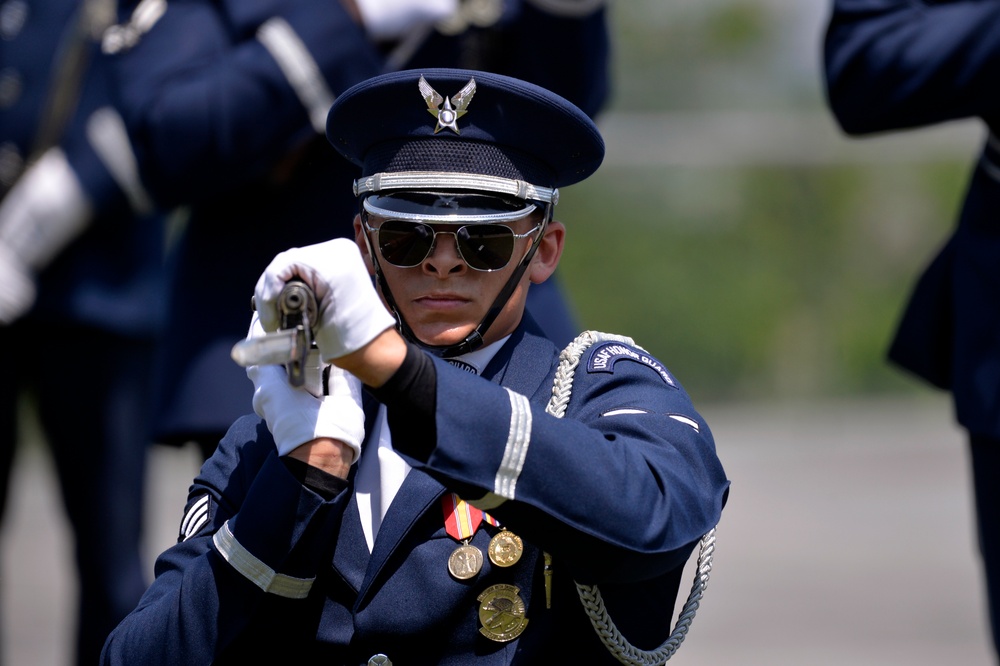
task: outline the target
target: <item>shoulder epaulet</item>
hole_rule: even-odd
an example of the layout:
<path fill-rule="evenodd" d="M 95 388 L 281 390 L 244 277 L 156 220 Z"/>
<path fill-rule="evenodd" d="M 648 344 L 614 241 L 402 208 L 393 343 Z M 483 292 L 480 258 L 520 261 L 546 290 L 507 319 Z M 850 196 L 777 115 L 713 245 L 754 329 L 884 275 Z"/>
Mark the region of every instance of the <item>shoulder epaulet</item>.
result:
<path fill-rule="evenodd" d="M 666 641 L 653 651 L 646 651 L 633 646 L 617 628 L 610 616 L 597 585 L 584 585 L 574 580 L 581 603 L 597 635 L 613 657 L 623 664 L 631 666 L 643 666 L 666 663 L 676 651 L 685 638 L 703 596 L 711 570 L 714 551 L 716 529 L 712 528 L 701 540 L 697 564 L 698 574 L 678 617 L 675 627 Z M 558 418 L 564 417 L 572 392 L 573 379 L 581 357 L 587 350 L 596 351 L 607 345 L 618 345 L 626 355 L 633 353 L 642 357 L 646 351 L 637 346 L 631 338 L 592 331 L 582 333 L 562 351 L 554 380 L 551 397 L 546 408 L 547 413 Z M 648 364 L 644 361 L 628 356 L 633 360 Z"/>

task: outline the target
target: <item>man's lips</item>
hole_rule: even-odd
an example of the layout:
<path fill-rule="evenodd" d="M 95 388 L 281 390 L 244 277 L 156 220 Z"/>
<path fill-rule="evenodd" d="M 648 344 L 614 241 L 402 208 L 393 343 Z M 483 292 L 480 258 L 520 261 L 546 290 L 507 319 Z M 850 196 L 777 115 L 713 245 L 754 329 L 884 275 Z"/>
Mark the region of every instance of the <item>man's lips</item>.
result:
<path fill-rule="evenodd" d="M 423 307 L 435 309 L 450 309 L 464 306 L 472 300 L 459 294 L 449 293 L 435 293 L 418 297 L 414 299 L 415 303 Z"/>

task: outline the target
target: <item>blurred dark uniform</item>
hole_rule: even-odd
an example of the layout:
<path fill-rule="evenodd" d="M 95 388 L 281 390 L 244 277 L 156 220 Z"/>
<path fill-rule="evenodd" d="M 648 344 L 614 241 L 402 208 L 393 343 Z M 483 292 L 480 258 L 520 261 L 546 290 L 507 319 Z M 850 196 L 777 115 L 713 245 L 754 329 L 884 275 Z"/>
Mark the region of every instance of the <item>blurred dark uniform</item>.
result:
<path fill-rule="evenodd" d="M 140 563 L 140 537 L 155 338 L 161 326 L 163 230 L 159 217 L 137 217 L 133 206 L 143 207 L 142 195 L 128 175 L 127 136 L 119 119 L 108 108 L 107 80 L 99 58 L 97 34 L 81 35 L 83 2 L 76 0 L 1 0 L 0 11 L 0 191 L 11 206 L 29 178 L 19 178 L 44 149 L 53 147 L 56 139 L 93 215 L 67 245 L 51 248 L 55 258 L 38 267 L 36 296 L 33 308 L 10 325 L 0 327 L 0 345 L 5 380 L 0 385 L 0 508 L 5 499 L 18 435 L 19 394 L 30 389 L 57 469 L 64 506 L 73 530 L 79 589 L 78 664 L 95 663 L 107 633 L 132 609 L 147 584 Z M 115 177 L 105 162 L 114 153 L 120 159 Z M 0 216 L 0 229 L 10 225 L 9 205 Z M 79 70 L 61 78 L 67 64 Z M 65 98 L 52 97 L 56 86 Z"/>
<path fill-rule="evenodd" d="M 437 65 L 483 69 L 523 78 L 561 94 L 594 116 L 607 97 L 608 38 L 604 10 L 599 3 L 546 1 L 547 7 L 522 0 L 467 3 L 493 9 L 455 22 L 453 36 L 434 30 L 387 42 L 375 42 L 337 0 L 237 0 L 172 2 L 152 26 L 134 17 L 148 17 L 151 0 L 146 0 L 125 24 L 136 28 L 118 43 L 106 43 L 118 56 L 122 110 L 139 156 L 144 182 L 161 205 L 190 207 L 186 230 L 170 262 L 169 329 L 162 372 L 162 404 L 156 422 L 156 441 L 171 443 L 198 442 L 207 456 L 235 419 L 251 411 L 252 385 L 230 357 L 231 346 L 246 335 L 250 297 L 258 275 L 278 251 L 342 236 L 353 237 L 352 222 L 357 207 L 348 183 L 358 174 L 332 151 L 323 138 L 323 121 L 335 96 L 353 84 L 388 69 Z M 530 290 L 543 305 L 529 304 L 543 327 L 561 346 L 578 330 L 561 295 L 548 288 Z"/>
<path fill-rule="evenodd" d="M 846 133 L 858 135 L 927 125 L 967 117 L 980 117 L 990 131 L 984 150 L 974 168 L 957 227 L 917 283 L 889 354 L 892 360 L 937 387 L 951 391 L 958 422 L 969 432 L 981 553 L 984 562 L 994 644 L 1000 649 L 1000 342 L 1000 225 L 996 224 L 1000 202 L 1000 137 L 993 131 L 1000 126 L 1000 8 L 998 1 L 913 2 L 909 0 L 836 0 L 824 44 L 828 99 L 837 119 Z"/>

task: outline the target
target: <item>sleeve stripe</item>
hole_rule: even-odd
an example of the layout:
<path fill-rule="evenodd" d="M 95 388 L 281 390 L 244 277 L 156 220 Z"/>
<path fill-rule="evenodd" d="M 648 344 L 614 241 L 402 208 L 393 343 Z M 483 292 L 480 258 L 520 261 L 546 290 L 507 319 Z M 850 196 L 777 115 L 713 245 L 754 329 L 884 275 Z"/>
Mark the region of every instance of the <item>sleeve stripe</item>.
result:
<path fill-rule="evenodd" d="M 668 414 L 669 418 L 673 419 L 681 423 L 683 423 L 693 428 L 696 432 L 700 432 L 700 427 L 697 421 L 688 417 L 682 415 L 676 414 Z"/>
<path fill-rule="evenodd" d="M 514 499 L 517 481 L 522 471 L 530 441 L 532 417 L 529 403 L 527 398 L 507 389 L 511 405 L 511 417 L 509 433 L 502 461 L 495 478 L 494 493 L 507 499 Z"/>
<path fill-rule="evenodd" d="M 315 131 L 320 134 L 325 134 L 325 129 L 327 114 L 335 98 L 323 77 L 318 65 L 302 41 L 288 22 L 279 17 L 273 17 L 267 21 L 258 29 L 257 38 L 272 55 L 309 114 L 311 123 Z"/>
<path fill-rule="evenodd" d="M 277 573 L 243 547 L 232 534 L 227 521 L 213 537 L 214 545 L 222 557 L 238 572 L 265 592 L 292 599 L 305 599 L 308 595 L 315 578 L 297 578 Z"/>
<path fill-rule="evenodd" d="M 204 495 L 191 505 L 185 514 L 180 527 L 180 535 L 185 540 L 198 531 L 208 520 L 208 512 L 210 499 L 209 495 Z"/>
<path fill-rule="evenodd" d="M 119 188 L 124 192 L 133 210 L 141 214 L 149 214 L 154 207 L 150 196 L 144 188 L 140 180 L 137 162 L 124 122 L 119 114 L 109 107 L 102 107 L 93 113 L 87 121 L 86 134 L 93 148 Z"/>

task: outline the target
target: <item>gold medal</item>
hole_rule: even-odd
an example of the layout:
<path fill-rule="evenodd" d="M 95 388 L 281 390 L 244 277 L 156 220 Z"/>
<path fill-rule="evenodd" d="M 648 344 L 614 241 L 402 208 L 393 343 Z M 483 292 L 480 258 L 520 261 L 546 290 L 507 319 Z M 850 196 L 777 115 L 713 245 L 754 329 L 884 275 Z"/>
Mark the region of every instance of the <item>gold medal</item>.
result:
<path fill-rule="evenodd" d="M 478 574 L 482 567 L 483 563 L 483 553 L 476 547 L 467 543 L 463 543 L 454 550 L 449 557 L 448 562 L 448 570 L 453 577 L 459 580 L 464 580 L 472 578 Z"/>
<path fill-rule="evenodd" d="M 523 543 L 520 537 L 504 528 L 491 539 L 488 550 L 489 557 L 492 563 L 499 567 L 508 567 L 513 565 L 519 561 L 523 552 Z"/>
<path fill-rule="evenodd" d="M 507 642 L 516 638 L 523 632 L 529 620 L 525 617 L 525 608 L 523 600 L 519 597 L 519 587 L 507 584 L 497 584 L 489 587 L 476 598 L 480 602 L 479 617 L 482 626 L 479 632 L 489 639 L 498 642 Z"/>

